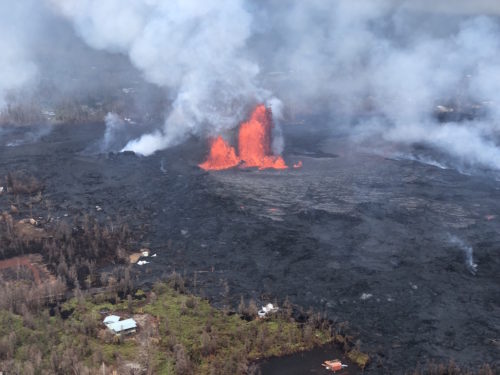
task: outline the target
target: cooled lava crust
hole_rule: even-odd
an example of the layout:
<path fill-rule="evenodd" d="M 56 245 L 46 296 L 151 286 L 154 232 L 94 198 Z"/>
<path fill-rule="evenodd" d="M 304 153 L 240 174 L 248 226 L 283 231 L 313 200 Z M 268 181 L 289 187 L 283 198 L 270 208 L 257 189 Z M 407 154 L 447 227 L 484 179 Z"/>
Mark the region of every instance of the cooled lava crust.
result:
<path fill-rule="evenodd" d="M 192 278 L 196 271 L 197 284 L 191 289 L 216 303 L 237 305 L 241 295 L 261 301 L 290 298 L 293 303 L 327 313 L 330 319 L 349 322 L 350 329 L 361 340 L 363 348 L 374 355 L 367 373 L 379 373 L 376 363 L 381 362 L 384 371 L 397 373 L 433 359 L 447 362 L 451 357 L 460 364 L 472 366 L 498 361 L 499 349 L 492 340 L 500 338 L 500 183 L 488 174 L 469 175 L 412 161 L 386 158 L 361 151 L 334 137 L 326 141 L 323 134 L 299 132 L 294 126 L 285 127 L 285 160 L 289 165 L 302 159 L 304 167 L 297 169 L 260 171 L 235 169 L 217 172 L 205 172 L 197 166 L 206 156 L 205 140 L 191 140 L 180 146 L 143 158 L 130 153 L 98 154 L 88 152 L 102 137 L 104 129 L 99 123 L 83 126 L 57 126 L 51 132 L 23 143 L 22 132 L 5 130 L 0 141 L 0 176 L 14 170 L 30 171 L 45 183 L 44 197 L 52 202 L 52 216 L 88 212 L 105 221 L 107 217 L 125 219 L 140 238 L 137 245 L 146 244 L 159 255 L 146 266 L 136 266 L 139 284 L 146 284 L 174 270 Z M 478 265 L 477 275 L 471 274 L 465 264 L 463 251 L 449 240 L 455 235 L 473 248 L 474 260 Z M 10 208 L 7 194 L 0 195 L 1 210 Z M 102 211 L 96 212 L 95 205 L 102 206 Z"/>

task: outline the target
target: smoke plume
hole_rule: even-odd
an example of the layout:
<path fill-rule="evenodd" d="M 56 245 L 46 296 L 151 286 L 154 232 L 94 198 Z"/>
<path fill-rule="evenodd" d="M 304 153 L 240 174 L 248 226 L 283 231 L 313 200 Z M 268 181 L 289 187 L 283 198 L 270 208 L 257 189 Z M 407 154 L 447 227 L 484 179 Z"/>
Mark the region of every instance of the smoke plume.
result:
<path fill-rule="evenodd" d="M 497 81 L 493 77 L 500 75 L 500 29 L 498 19 L 492 15 L 474 15 L 473 6 L 464 2 L 447 6 L 441 1 L 435 6 L 416 5 L 412 2 L 378 1 L 349 1 L 325 2 L 321 1 L 297 2 L 274 15 L 271 22 L 286 42 L 273 54 L 274 66 L 290 72 L 290 80 L 280 84 L 285 95 L 280 97 L 289 105 L 300 107 L 329 106 L 330 112 L 348 120 L 336 126 L 349 126 L 352 133 L 359 140 L 381 137 L 384 141 L 407 144 L 422 143 L 444 150 L 459 161 L 469 164 L 480 164 L 498 169 L 500 165 L 500 150 L 495 144 L 498 130 L 500 101 Z M 484 115 L 469 121 L 449 122 L 443 126 L 438 123 L 435 112 L 438 105 L 448 105 L 455 111 L 483 111 Z M 479 9 L 488 9 L 485 2 Z"/>
<path fill-rule="evenodd" d="M 148 81 L 167 88 L 174 97 L 171 110 L 162 129 L 130 142 L 125 148 L 145 155 L 183 140 L 187 134 L 207 131 L 211 133 L 234 126 L 245 114 L 249 103 L 265 100 L 271 96 L 267 91 L 256 87 L 254 80 L 259 71 L 259 66 L 244 57 L 245 44 L 251 33 L 251 17 L 241 0 L 207 1 L 179 0 L 166 2 L 157 0 L 140 0 L 124 3 L 119 0 L 87 1 L 66 1 L 53 1 L 61 11 L 74 22 L 77 31 L 92 47 L 126 53 L 136 67 L 141 70 Z"/>
<path fill-rule="evenodd" d="M 30 29 L 30 24 L 23 28 L 19 27 L 19 19 L 30 19 L 34 22 L 35 20 L 29 15 L 28 10 L 29 6 L 33 6 L 32 10 L 37 8 L 35 2 L 26 0 L 24 4 L 13 3 L 6 1 L 0 1 L 0 87 L 0 112 L 5 103 L 5 98 L 9 93 L 22 88 L 28 84 L 35 78 L 37 71 L 36 65 L 32 60 L 29 52 L 28 41 Z"/>
<path fill-rule="evenodd" d="M 126 125 L 122 119 L 118 115 L 114 113 L 108 113 L 105 118 L 106 127 L 103 139 L 101 146 L 101 151 L 119 151 L 123 146 L 123 144 L 120 145 L 119 141 L 121 137 L 119 136 L 123 131 L 123 129 Z"/>
<path fill-rule="evenodd" d="M 471 274 L 475 275 L 477 272 L 477 265 L 474 261 L 473 256 L 473 248 L 465 243 L 464 241 L 457 237 L 453 235 L 450 235 L 450 241 L 453 245 L 457 246 L 463 251 L 465 262 L 467 269 Z"/>
<path fill-rule="evenodd" d="M 500 169 L 500 149 L 497 145 L 500 115 L 500 85 L 496 79 L 500 74 L 500 9 L 494 0 L 450 1 L 342 0 L 335 1 L 189 0 L 47 0 L 39 2 L 23 0 L 14 5 L 1 2 L 0 45 L 6 53 L 0 55 L 0 96 L 33 80 L 41 66 L 29 47 L 44 39 L 57 46 L 62 34 L 45 25 L 35 38 L 33 29 L 24 26 L 34 17 L 27 13 L 31 5 L 41 9 L 37 23 L 70 25 L 77 36 L 92 49 L 111 56 L 125 56 L 144 79 L 162 89 L 165 96 L 164 121 L 156 130 L 129 141 L 124 148 L 146 155 L 182 141 L 191 134 L 204 136 L 218 134 L 237 125 L 248 115 L 251 108 L 260 101 L 271 105 L 277 121 L 280 113 L 296 116 L 322 112 L 333 129 L 347 130 L 355 141 L 374 140 L 409 145 L 421 143 L 445 153 L 461 164 L 469 166 L 477 165 Z M 276 152 L 283 149 L 282 139 L 277 139 L 272 146 Z M 441 113 L 446 113 L 446 121 L 438 120 Z"/>

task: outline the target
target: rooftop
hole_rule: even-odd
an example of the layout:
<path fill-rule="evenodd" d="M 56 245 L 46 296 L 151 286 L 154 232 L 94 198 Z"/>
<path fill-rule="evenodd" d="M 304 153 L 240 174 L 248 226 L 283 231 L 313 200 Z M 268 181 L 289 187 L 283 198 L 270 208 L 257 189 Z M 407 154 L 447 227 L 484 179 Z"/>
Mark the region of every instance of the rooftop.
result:
<path fill-rule="evenodd" d="M 107 323 L 108 328 L 117 333 L 124 331 L 131 330 L 129 329 L 134 329 L 138 326 L 137 325 L 135 320 L 131 318 L 115 322 L 108 324 Z"/>
<path fill-rule="evenodd" d="M 108 325 L 112 323 L 118 322 L 120 319 L 120 317 L 115 315 L 108 315 L 103 321 L 104 324 Z"/>

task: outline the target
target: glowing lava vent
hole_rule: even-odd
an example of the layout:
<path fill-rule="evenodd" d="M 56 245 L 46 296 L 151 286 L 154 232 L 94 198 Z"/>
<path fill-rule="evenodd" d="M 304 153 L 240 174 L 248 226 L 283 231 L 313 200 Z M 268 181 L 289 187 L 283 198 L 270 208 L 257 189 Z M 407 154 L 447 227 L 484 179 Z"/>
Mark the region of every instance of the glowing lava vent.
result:
<path fill-rule="evenodd" d="M 236 166 L 240 163 L 240 159 L 237 156 L 234 148 L 227 144 L 225 140 L 220 136 L 211 141 L 210 152 L 207 159 L 204 163 L 199 165 L 202 169 L 207 170 L 221 170 L 231 168 Z"/>
<path fill-rule="evenodd" d="M 245 168 L 252 167 L 256 167 L 260 169 L 284 169 L 288 168 L 281 156 L 272 155 L 271 146 L 271 135 L 273 124 L 271 111 L 262 104 L 256 107 L 248 121 L 241 124 L 238 136 L 238 145 L 239 155 L 237 156 L 234 148 L 227 144 L 221 136 L 211 142 L 210 151 L 206 161 L 198 166 L 205 170 L 221 170 L 231 168 L 239 165 Z"/>

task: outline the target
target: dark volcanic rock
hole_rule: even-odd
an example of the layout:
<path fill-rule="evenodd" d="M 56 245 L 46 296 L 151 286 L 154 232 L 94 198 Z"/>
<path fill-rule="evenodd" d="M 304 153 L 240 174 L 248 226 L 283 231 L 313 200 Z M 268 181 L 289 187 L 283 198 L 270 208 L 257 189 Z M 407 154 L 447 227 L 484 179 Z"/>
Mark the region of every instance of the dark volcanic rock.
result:
<path fill-rule="evenodd" d="M 218 304 L 238 303 L 241 295 L 263 301 L 276 298 L 281 302 L 287 295 L 295 304 L 325 312 L 332 320 L 348 322 L 361 341 L 363 349 L 375 354 L 383 365 L 382 371 L 399 373 L 420 363 L 453 359 L 458 363 L 473 366 L 499 359 L 499 351 L 494 342 L 500 335 L 499 223 L 500 219 L 500 185 L 491 175 L 467 176 L 450 169 L 442 169 L 413 161 L 391 160 L 360 152 L 339 143 L 330 150 L 322 150 L 313 142 L 288 140 L 286 159 L 290 163 L 303 160 L 303 168 L 283 171 L 232 170 L 213 173 L 203 172 L 195 165 L 203 159 L 204 143 L 194 140 L 146 158 L 125 154 L 87 155 L 83 151 L 103 135 L 103 126 L 90 125 L 77 127 L 61 126 L 34 142 L 0 147 L 0 177 L 13 170 L 29 171 L 41 179 L 45 187 L 44 201 L 51 201 L 52 216 L 72 215 L 80 211 L 89 212 L 103 220 L 108 217 L 125 219 L 135 231 L 138 244 L 146 243 L 158 256 L 145 266 L 134 266 L 140 276 L 139 282 L 147 283 L 174 270 L 196 279 L 193 289 Z M 473 249 L 473 258 L 478 266 L 476 276 L 469 272 L 464 251 L 451 238 L 458 238 Z M 7 194 L 0 195 L 0 210 L 6 210 L 10 205 Z M 380 368 L 373 367 L 367 371 L 380 372 Z"/>

